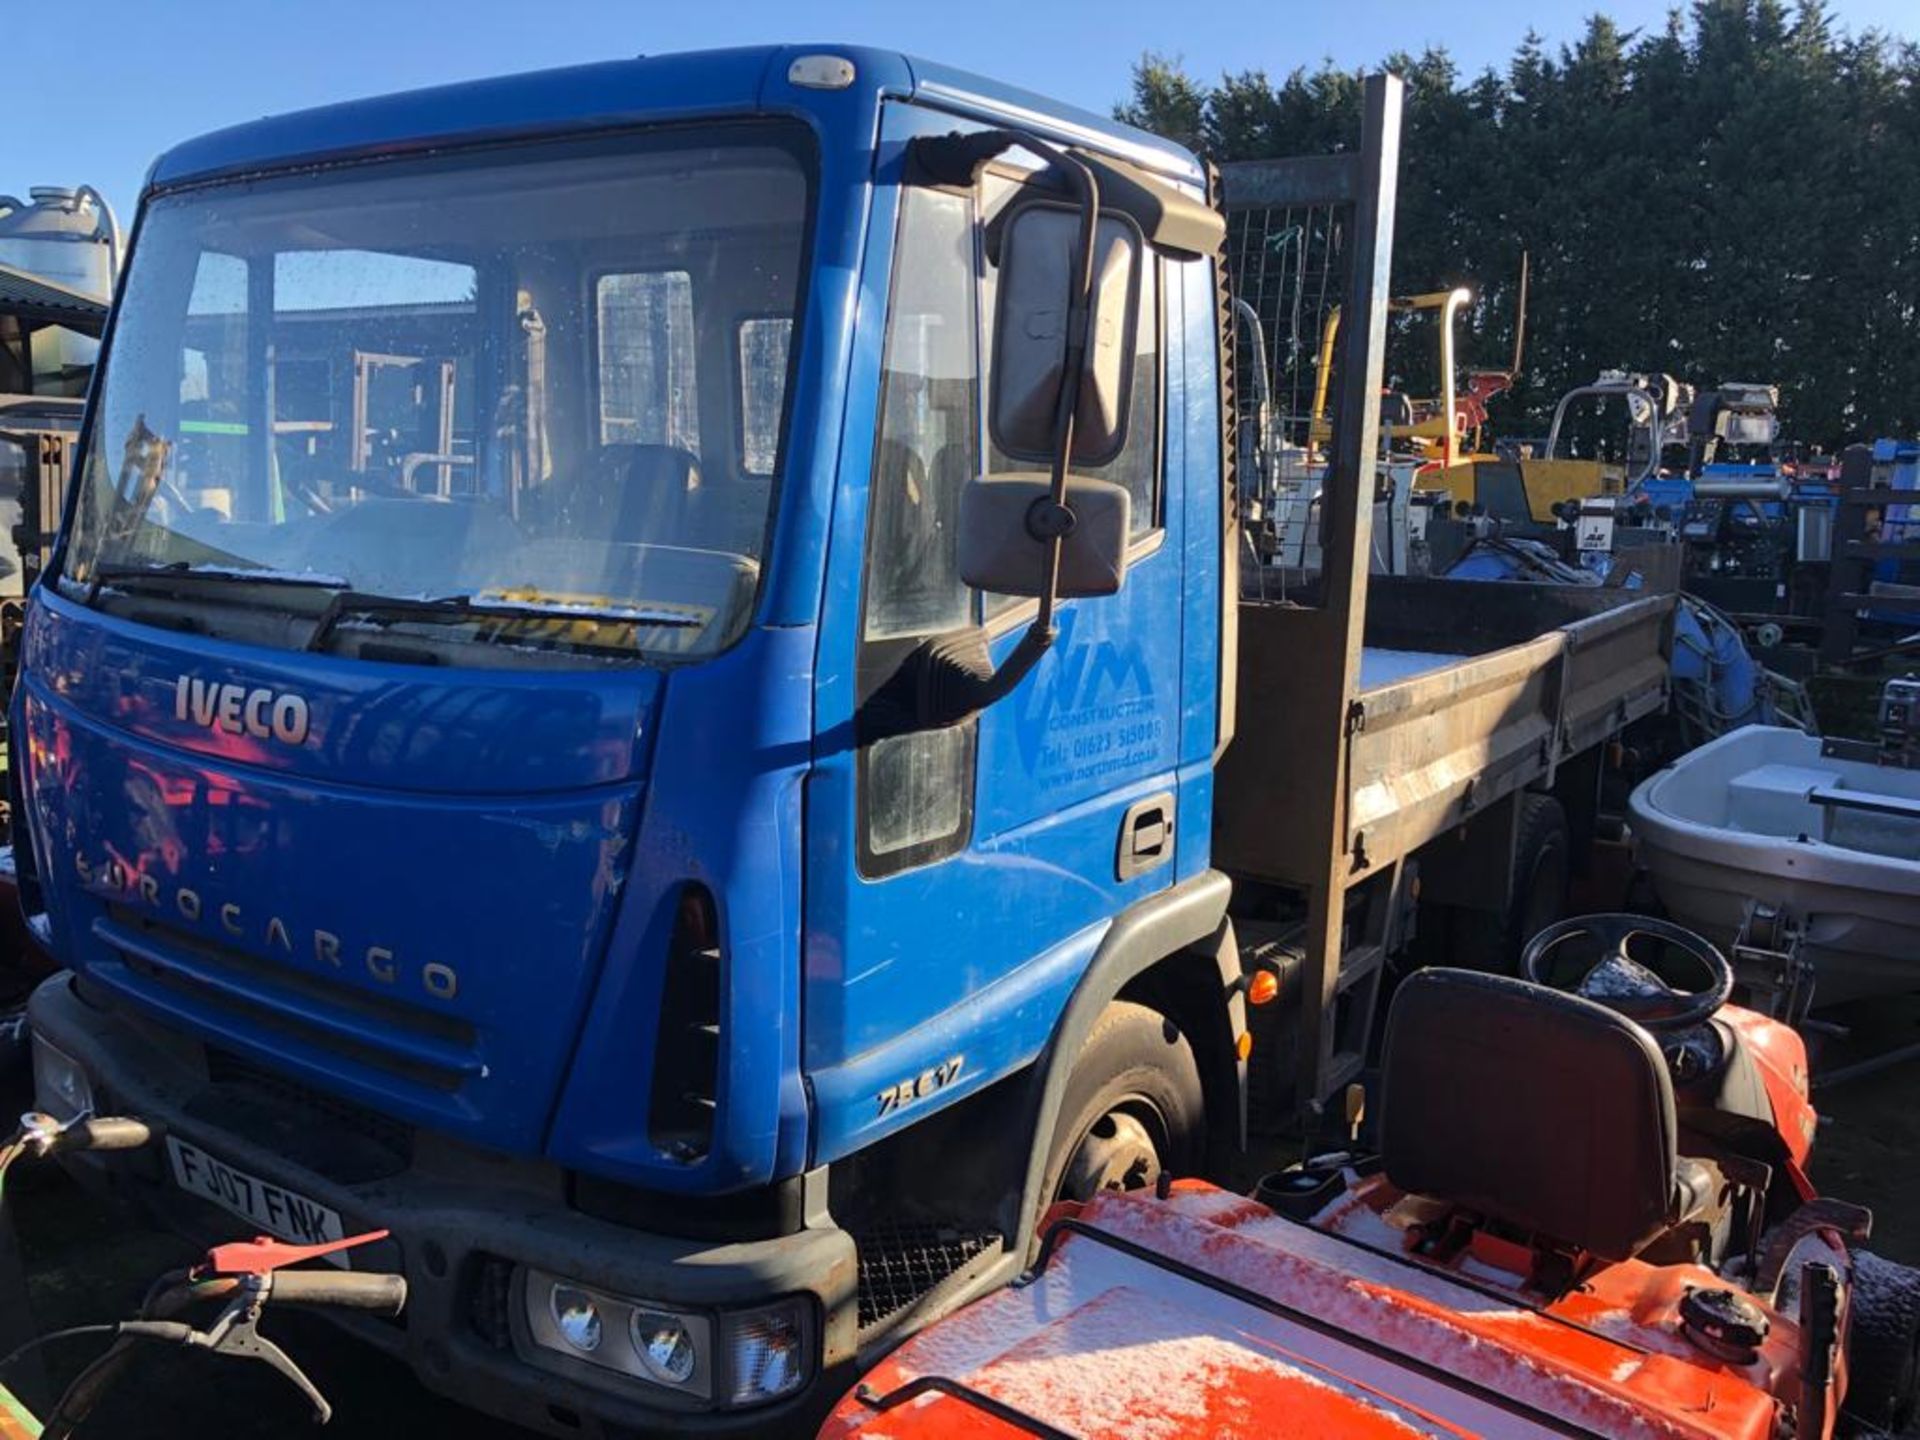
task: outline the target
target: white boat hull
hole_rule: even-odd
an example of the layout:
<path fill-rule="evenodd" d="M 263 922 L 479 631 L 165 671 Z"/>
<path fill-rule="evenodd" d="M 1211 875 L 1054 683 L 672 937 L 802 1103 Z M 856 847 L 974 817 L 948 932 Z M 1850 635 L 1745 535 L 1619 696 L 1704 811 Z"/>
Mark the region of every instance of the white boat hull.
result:
<path fill-rule="evenodd" d="M 1636 845 L 1661 901 L 1673 918 L 1724 947 L 1731 945 L 1753 901 L 1785 910 L 1803 926 L 1802 955 L 1813 965 L 1815 1005 L 1920 989 L 1920 818 L 1886 811 L 1920 802 L 1920 772 L 1823 757 L 1820 740 L 1789 729 L 1755 726 L 1732 732 L 1689 754 L 1637 788 L 1629 802 Z"/>

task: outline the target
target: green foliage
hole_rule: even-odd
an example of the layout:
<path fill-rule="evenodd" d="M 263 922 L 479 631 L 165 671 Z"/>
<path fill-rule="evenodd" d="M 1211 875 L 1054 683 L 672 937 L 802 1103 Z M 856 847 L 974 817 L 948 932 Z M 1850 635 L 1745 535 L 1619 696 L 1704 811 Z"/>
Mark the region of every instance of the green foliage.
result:
<path fill-rule="evenodd" d="M 1523 249 L 1533 267 L 1525 374 L 1499 419 L 1510 428 L 1540 427 L 1559 393 L 1607 368 L 1665 371 L 1699 385 L 1737 379 L 1779 383 L 1788 435 L 1811 445 L 1920 430 L 1920 46 L 1875 32 L 1849 36 L 1836 28 L 1823 0 L 1696 0 L 1658 29 L 1629 32 L 1595 14 L 1577 42 L 1551 50 L 1536 33 L 1521 39 L 1506 69 L 1463 78 L 1444 49 L 1388 55 L 1383 63 L 1408 81 L 1395 255 L 1395 288 L 1411 292 L 1467 284 L 1478 296 L 1462 346 L 1466 364 L 1501 366 L 1511 352 L 1514 285 Z M 1132 100 L 1115 114 L 1226 161 L 1343 150 L 1358 142 L 1360 77 L 1324 63 L 1275 80 L 1255 69 L 1200 83 L 1169 57 L 1148 55 L 1135 68 Z"/>

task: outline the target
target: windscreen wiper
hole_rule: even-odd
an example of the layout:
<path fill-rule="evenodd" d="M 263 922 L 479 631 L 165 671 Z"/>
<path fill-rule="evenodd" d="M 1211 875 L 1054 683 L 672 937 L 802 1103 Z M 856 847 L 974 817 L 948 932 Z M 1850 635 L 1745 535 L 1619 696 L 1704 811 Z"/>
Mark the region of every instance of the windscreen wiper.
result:
<path fill-rule="evenodd" d="M 342 578 L 239 567 L 197 566 L 183 560 L 154 565 L 96 565 L 89 579 L 83 603 L 93 607 L 103 586 L 108 583 L 149 586 L 170 591 L 180 582 L 205 582 L 238 583 L 337 590 L 347 584 Z"/>
<path fill-rule="evenodd" d="M 417 620 L 431 623 L 484 622 L 490 620 L 552 622 L 578 621 L 675 628 L 698 628 L 707 624 L 707 619 L 666 611 L 603 611 L 481 599 L 462 594 L 433 597 L 389 596 L 351 590 L 337 591 L 319 617 L 304 647 L 309 652 L 321 652 L 341 621 L 350 615 L 380 620 Z"/>

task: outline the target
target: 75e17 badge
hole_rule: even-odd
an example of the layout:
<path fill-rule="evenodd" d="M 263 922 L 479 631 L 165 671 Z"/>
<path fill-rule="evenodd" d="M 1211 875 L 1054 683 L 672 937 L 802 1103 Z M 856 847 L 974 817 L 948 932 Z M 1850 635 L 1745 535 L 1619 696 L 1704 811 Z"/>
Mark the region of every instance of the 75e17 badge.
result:
<path fill-rule="evenodd" d="M 964 1056 L 957 1054 L 940 1064 L 883 1089 L 878 1096 L 878 1113 L 884 1116 L 930 1096 L 952 1084 L 962 1073 Z"/>

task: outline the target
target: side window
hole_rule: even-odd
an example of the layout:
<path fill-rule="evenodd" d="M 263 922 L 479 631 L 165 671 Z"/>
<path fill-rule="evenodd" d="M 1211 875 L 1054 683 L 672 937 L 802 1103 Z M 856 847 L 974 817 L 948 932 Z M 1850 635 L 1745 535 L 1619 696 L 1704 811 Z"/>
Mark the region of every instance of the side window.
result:
<path fill-rule="evenodd" d="M 972 198 L 913 186 L 903 191 L 883 366 L 881 415 L 871 477 L 860 691 L 864 702 L 886 683 L 923 637 L 966 626 L 974 616 L 973 596 L 958 575 L 955 531 L 961 489 L 977 469 L 980 443 L 979 332 Z M 970 829 L 976 726 L 968 723 L 880 739 L 863 748 L 860 760 L 861 870 L 870 876 L 891 873 L 960 850 Z"/>
<path fill-rule="evenodd" d="M 1137 538 L 1160 528 L 1162 477 L 1161 439 L 1162 307 L 1160 295 L 1161 263 L 1149 252 L 1144 255 L 1140 289 L 1139 339 L 1133 366 L 1129 432 L 1124 450 L 1106 466 L 1081 472 L 1122 484 L 1131 496 L 1130 533 Z"/>
<path fill-rule="evenodd" d="M 617 443 L 667 444 L 698 454 L 700 442 L 696 381 L 696 358 L 691 279 L 687 272 L 676 270 L 601 275 L 595 284 L 599 438 L 602 445 Z"/>
<path fill-rule="evenodd" d="M 740 392 L 738 409 L 741 424 L 740 451 L 744 471 L 754 476 L 770 476 L 774 471 L 778 450 L 792 323 L 791 316 L 750 318 L 739 323 L 737 338 Z"/>
<path fill-rule="evenodd" d="M 963 626 L 971 617 L 971 594 L 960 582 L 954 533 L 961 490 L 976 468 L 980 436 L 978 341 L 971 199 L 916 187 L 903 192 L 901 229 L 884 362 L 881 421 L 872 477 L 864 635 L 868 640 L 935 633 Z"/>
<path fill-rule="evenodd" d="M 961 492 L 983 466 L 992 471 L 1032 468 L 990 451 L 983 456 L 982 361 L 995 298 L 995 271 L 983 263 L 974 196 L 911 186 L 903 191 L 884 352 L 881 409 L 870 487 L 859 691 L 863 705 L 873 700 L 923 638 L 959 629 L 1018 603 L 1004 596 L 975 597 L 958 572 L 957 523 Z M 962 849 L 971 830 L 977 725 L 968 723 L 874 740 L 862 749 L 859 763 L 861 872 L 872 878 L 930 862 Z M 1145 537 L 1161 525 L 1161 306 L 1159 262 L 1148 260 L 1140 288 L 1139 346 L 1134 362 L 1131 424 L 1126 448 L 1108 466 L 1088 472 L 1126 485 L 1133 499 L 1133 533 Z M 988 175 L 981 192 L 985 216 L 996 214 L 1018 188 L 1012 179 Z"/>

